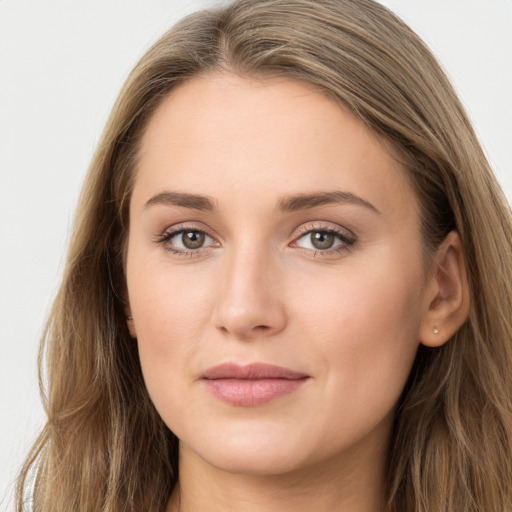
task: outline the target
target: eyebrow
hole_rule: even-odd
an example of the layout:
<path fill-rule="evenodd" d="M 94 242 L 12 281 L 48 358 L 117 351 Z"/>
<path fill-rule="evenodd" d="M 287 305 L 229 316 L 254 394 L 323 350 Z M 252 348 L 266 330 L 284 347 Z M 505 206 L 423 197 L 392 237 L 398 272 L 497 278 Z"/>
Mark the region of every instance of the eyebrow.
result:
<path fill-rule="evenodd" d="M 212 211 L 216 210 L 213 200 L 205 196 L 187 193 L 165 191 L 150 198 L 145 204 L 145 208 L 146 208 L 156 205 L 162 205 L 175 206 L 198 210 L 201 211 Z"/>
<path fill-rule="evenodd" d="M 278 204 L 278 210 L 283 211 L 299 211 L 325 205 L 336 204 L 351 204 L 365 207 L 376 213 L 381 213 L 375 206 L 366 200 L 352 193 L 343 191 L 328 191 L 324 192 L 317 192 L 310 194 L 303 194 L 286 197 L 280 200 Z"/>
<path fill-rule="evenodd" d="M 277 207 L 277 211 L 287 212 L 300 211 L 309 209 L 320 206 L 334 204 L 352 204 L 364 207 L 376 213 L 381 213 L 375 206 L 366 200 L 352 193 L 343 191 L 326 191 L 309 194 L 302 194 L 291 196 L 287 196 L 279 200 Z M 206 196 L 180 192 L 165 191 L 150 198 L 145 204 L 145 208 L 157 205 L 163 205 L 174 206 L 203 211 L 215 211 L 216 207 L 213 200 Z"/>

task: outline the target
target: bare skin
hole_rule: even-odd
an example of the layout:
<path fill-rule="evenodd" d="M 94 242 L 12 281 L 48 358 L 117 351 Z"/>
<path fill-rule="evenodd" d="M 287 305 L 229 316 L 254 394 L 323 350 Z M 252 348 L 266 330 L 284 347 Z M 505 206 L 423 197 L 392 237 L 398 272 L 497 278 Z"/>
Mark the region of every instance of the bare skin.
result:
<path fill-rule="evenodd" d="M 425 270 L 417 201 L 402 169 L 385 142 L 370 132 L 363 123 L 308 85 L 288 80 L 248 79 L 225 72 L 197 77 L 175 89 L 156 111 L 144 134 L 131 204 L 127 270 L 129 329 L 137 341 L 146 385 L 159 414 L 180 440 L 180 481 L 169 502 L 168 512 L 225 511 L 250 512 L 321 511 L 379 512 L 385 503 L 386 460 L 395 406 L 406 381 L 419 343 L 435 346 L 446 342 L 468 315 L 467 284 L 458 236 L 451 232 L 439 250 L 433 272 Z M 212 378 L 210 371 L 222 364 L 244 370 L 256 363 L 277 366 L 296 375 L 297 386 L 282 386 L 284 379 Z"/>

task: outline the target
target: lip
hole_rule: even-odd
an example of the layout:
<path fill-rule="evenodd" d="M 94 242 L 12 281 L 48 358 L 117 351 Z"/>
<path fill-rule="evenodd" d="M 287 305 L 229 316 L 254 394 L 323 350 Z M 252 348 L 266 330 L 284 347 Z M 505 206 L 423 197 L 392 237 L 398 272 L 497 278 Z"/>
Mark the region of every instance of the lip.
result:
<path fill-rule="evenodd" d="M 279 366 L 262 363 L 255 363 L 247 365 L 240 365 L 233 363 L 224 363 L 206 370 L 201 376 L 201 380 L 209 391 L 217 398 L 230 404 L 245 407 L 252 407 L 259 406 L 296 391 L 311 377 L 307 374 Z"/>

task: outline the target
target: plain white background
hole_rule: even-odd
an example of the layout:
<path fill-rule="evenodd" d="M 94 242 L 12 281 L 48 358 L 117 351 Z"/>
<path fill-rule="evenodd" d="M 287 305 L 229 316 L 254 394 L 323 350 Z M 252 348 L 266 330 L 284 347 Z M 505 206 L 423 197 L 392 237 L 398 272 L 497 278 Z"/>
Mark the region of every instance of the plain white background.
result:
<path fill-rule="evenodd" d="M 178 19 L 197 8 L 216 4 L 215 0 L 92 0 L 78 2 L 69 0 L 0 0 L 0 511 L 12 510 L 9 499 L 16 471 L 44 418 L 39 400 L 36 367 L 38 339 L 52 298 L 58 286 L 76 200 L 87 166 L 116 95 L 132 66 L 153 41 Z M 482 143 L 508 197 L 512 201 L 512 0 L 385 0 L 385 4 L 407 21 L 429 44 L 451 77 L 473 121 Z"/>

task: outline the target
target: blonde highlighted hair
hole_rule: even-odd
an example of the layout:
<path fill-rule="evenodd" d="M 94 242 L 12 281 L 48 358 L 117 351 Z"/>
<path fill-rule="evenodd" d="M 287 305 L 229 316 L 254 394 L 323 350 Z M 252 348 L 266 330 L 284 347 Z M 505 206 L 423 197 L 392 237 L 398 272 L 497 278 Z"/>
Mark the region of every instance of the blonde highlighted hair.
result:
<path fill-rule="evenodd" d="M 129 223 L 128 211 L 139 141 L 150 116 L 172 88 L 196 75 L 225 68 L 242 75 L 284 77 L 312 83 L 390 141 L 408 173 L 420 203 L 425 252 L 430 255 L 451 229 L 460 233 L 467 268 L 471 297 L 470 318 L 451 340 L 439 349 L 420 346 L 411 374 L 398 406 L 389 454 L 388 489 L 389 512 L 512 512 L 512 215 L 454 90 L 430 51 L 408 27 L 384 7 L 372 0 L 239 0 L 224 7 L 198 12 L 179 22 L 145 54 L 130 75 L 113 110 L 88 173 L 79 204 L 62 285 L 52 308 L 41 349 L 41 362 L 46 356 L 47 384 L 42 396 L 48 419 L 22 470 L 18 483 L 17 510 L 21 512 L 29 502 L 35 512 L 66 511 L 163 511 L 178 477 L 177 440 L 155 411 L 144 385 L 136 347 L 127 330 L 123 309 L 125 245 Z"/>

